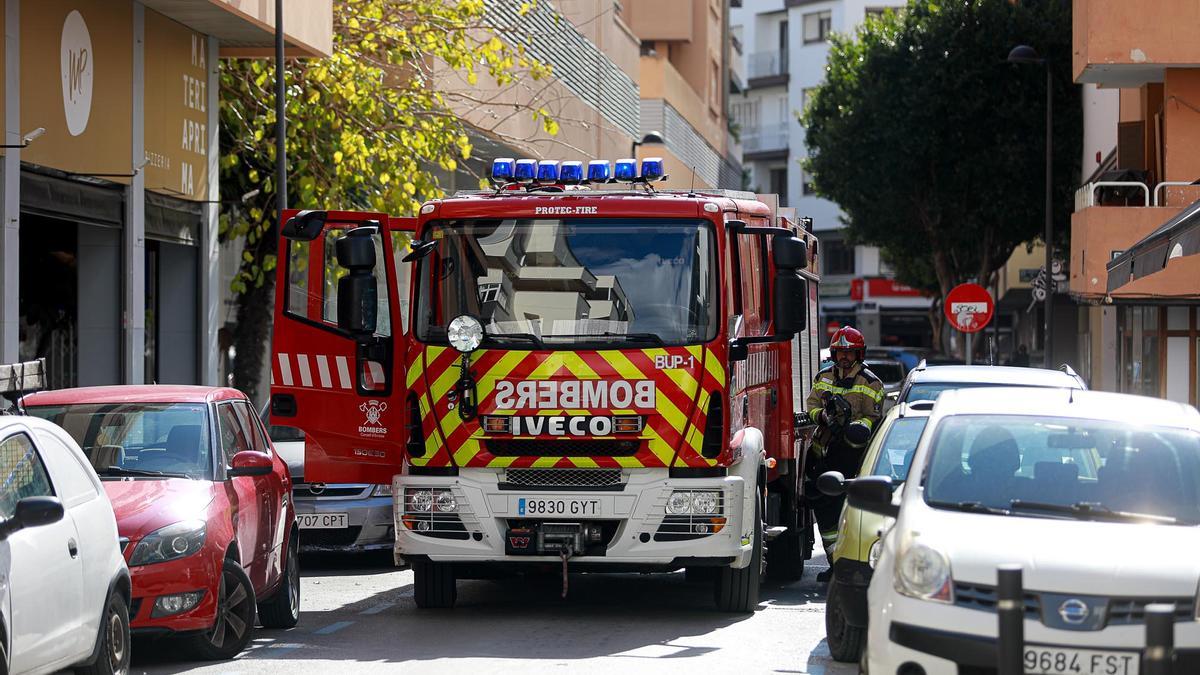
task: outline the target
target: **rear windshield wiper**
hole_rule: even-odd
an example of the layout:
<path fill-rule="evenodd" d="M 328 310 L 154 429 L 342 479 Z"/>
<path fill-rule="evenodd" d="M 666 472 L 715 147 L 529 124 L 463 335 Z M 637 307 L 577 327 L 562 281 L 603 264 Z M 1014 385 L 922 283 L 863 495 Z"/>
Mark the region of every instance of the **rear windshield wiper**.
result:
<path fill-rule="evenodd" d="M 164 478 L 191 478 L 189 475 L 181 473 L 137 469 L 133 469 L 119 466 L 110 466 L 96 471 L 98 475 L 121 476 L 134 476 Z"/>
<path fill-rule="evenodd" d="M 523 340 L 530 342 L 539 349 L 544 349 L 545 345 L 542 339 L 536 335 L 531 333 L 500 333 L 498 334 L 486 333 L 484 338 L 498 341 L 507 338 Z"/>
<path fill-rule="evenodd" d="M 934 501 L 927 503 L 931 506 L 968 512 L 993 514 L 1002 515 L 1010 515 L 1010 511 L 1006 509 L 988 506 L 979 501 L 942 502 Z"/>
<path fill-rule="evenodd" d="M 1151 514 L 1138 513 L 1119 511 L 1114 511 L 1100 503 L 1083 501 L 1068 505 L 1015 499 L 1010 502 L 1011 509 L 1033 509 L 1064 513 L 1085 517 L 1135 521 L 1147 520 L 1158 523 L 1167 524 L 1187 524 L 1174 517 Z"/>

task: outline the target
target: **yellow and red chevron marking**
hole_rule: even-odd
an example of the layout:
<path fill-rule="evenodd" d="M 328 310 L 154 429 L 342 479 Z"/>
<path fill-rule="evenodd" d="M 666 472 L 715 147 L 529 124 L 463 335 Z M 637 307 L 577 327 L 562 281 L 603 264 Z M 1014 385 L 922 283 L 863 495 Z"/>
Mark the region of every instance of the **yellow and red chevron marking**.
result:
<path fill-rule="evenodd" d="M 529 351 L 507 350 L 481 350 L 472 354 L 471 370 L 476 380 L 480 414 L 599 415 L 644 414 L 646 418 L 637 453 L 630 456 L 571 456 L 572 448 L 592 440 L 633 438 L 626 436 L 576 438 L 544 437 L 564 445 L 562 456 L 497 456 L 487 452 L 486 439 L 477 418 L 464 422 L 451 404 L 450 395 L 460 375 L 460 354 L 443 346 L 415 346 L 408 360 L 407 386 L 418 398 L 427 451 L 424 456 L 409 458 L 415 466 L 503 467 L 619 467 L 714 466 L 718 460 L 700 456 L 708 405 L 713 396 L 724 397 L 727 375 L 721 359 L 708 347 L 695 346 L 629 350 Z M 653 380 L 656 391 L 654 411 L 638 411 L 612 408 L 579 410 L 500 410 L 495 407 L 495 386 L 502 380 L 526 381 Z M 686 359 L 687 366 L 664 368 L 655 363 L 672 359 Z"/>

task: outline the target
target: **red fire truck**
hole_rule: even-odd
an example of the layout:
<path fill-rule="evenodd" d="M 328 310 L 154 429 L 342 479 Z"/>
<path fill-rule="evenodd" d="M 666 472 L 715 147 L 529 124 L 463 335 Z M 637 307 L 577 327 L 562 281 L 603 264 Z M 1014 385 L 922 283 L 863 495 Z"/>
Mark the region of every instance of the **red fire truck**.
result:
<path fill-rule="evenodd" d="M 717 605 L 725 611 L 753 611 L 762 573 L 796 580 L 812 550 L 810 519 L 803 498 L 803 465 L 808 436 L 802 405 L 818 365 L 816 243 L 809 218 L 794 223 L 746 191 L 655 191 L 663 163 L 627 160 L 592 163 L 495 160 L 494 189 L 427 202 L 416 219 L 349 211 L 289 211 L 282 224 L 272 363 L 271 420 L 307 431 L 306 482 L 390 484 L 394 500 L 395 554 L 415 571 L 415 599 L 420 608 L 454 605 L 457 579 L 545 568 L 571 571 L 688 571 L 690 576 L 712 579 Z"/>

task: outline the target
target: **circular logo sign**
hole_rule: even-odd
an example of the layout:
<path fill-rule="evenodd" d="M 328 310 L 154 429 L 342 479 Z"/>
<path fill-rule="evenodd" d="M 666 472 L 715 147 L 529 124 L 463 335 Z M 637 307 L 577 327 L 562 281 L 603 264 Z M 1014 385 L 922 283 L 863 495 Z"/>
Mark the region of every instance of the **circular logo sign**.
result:
<path fill-rule="evenodd" d="M 68 131 L 73 137 L 84 133 L 88 123 L 92 101 L 94 65 L 92 42 L 86 23 L 78 10 L 72 10 L 67 16 L 63 26 L 60 48 L 63 102 Z"/>
<path fill-rule="evenodd" d="M 961 332 L 972 333 L 981 331 L 990 321 L 994 312 L 994 302 L 989 292 L 984 288 L 976 284 L 967 283 L 956 286 L 947 296 L 944 303 L 944 312 L 953 327 Z"/>

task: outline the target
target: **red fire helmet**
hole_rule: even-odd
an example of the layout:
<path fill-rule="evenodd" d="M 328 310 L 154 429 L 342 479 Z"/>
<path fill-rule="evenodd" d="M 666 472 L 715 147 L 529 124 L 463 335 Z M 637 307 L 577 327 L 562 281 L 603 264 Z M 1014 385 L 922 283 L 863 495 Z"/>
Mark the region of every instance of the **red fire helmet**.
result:
<path fill-rule="evenodd" d="M 858 350 L 865 350 L 866 346 L 865 340 L 861 332 L 854 328 L 849 326 L 845 326 L 837 330 L 832 336 L 830 342 L 830 351 L 843 349 Z"/>

